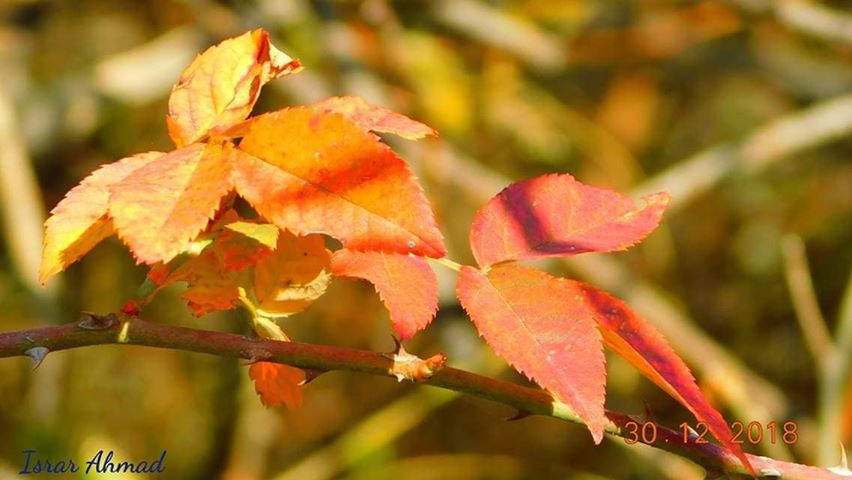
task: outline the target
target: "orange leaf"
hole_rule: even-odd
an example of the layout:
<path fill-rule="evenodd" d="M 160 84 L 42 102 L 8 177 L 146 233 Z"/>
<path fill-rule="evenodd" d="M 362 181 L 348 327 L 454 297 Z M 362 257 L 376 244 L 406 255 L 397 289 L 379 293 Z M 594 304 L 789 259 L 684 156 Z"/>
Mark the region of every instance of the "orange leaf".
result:
<path fill-rule="evenodd" d="M 727 448 L 737 456 L 750 471 L 754 473 L 750 464 L 738 444 L 733 442 L 733 436 L 724 418 L 706 399 L 697 385 L 689 369 L 657 330 L 636 314 L 620 300 L 606 293 L 581 282 L 564 280 L 572 289 L 584 297 L 591 313 L 599 325 L 606 345 L 633 364 L 641 373 L 656 384 L 693 413 L 697 420 L 706 424 L 711 433 Z"/>
<path fill-rule="evenodd" d="M 388 254 L 381 252 L 360 252 L 342 249 L 335 252 L 332 258 L 331 270 L 334 275 L 361 278 L 372 282 L 389 312 L 394 330 L 402 341 L 409 339 L 418 331 L 426 327 L 434 317 L 438 308 L 438 297 L 437 280 L 435 274 L 423 258 L 398 254 Z"/>
<path fill-rule="evenodd" d="M 283 405 L 290 409 L 299 408 L 303 399 L 303 393 L 301 385 L 305 380 L 305 372 L 297 368 L 270 362 L 255 362 L 249 366 L 249 375 L 254 382 L 256 391 L 265 406 L 272 407 Z"/>
<path fill-rule="evenodd" d="M 109 211 L 119 236 L 128 246 L 138 261 L 150 264 L 158 262 L 168 262 L 183 250 L 187 243 L 204 230 L 219 206 L 220 201 L 232 188 L 230 180 L 230 158 L 227 147 L 216 145 L 193 144 L 185 148 L 173 151 L 138 169 L 133 174 L 112 185 Z"/>
<path fill-rule="evenodd" d="M 188 302 L 189 308 L 195 316 L 202 316 L 213 311 L 226 310 L 232 309 L 239 298 L 238 284 L 235 280 L 222 266 L 212 249 L 207 248 L 200 255 L 190 258 L 171 273 L 160 287 L 180 281 L 188 281 L 187 290 L 180 296 Z"/>
<path fill-rule="evenodd" d="M 549 391 L 559 400 L 570 406 L 587 425 L 595 442 L 600 444 L 607 421 L 604 412 L 605 386 L 605 360 L 600 333 L 582 299 L 565 281 L 535 269 L 512 265 L 496 266 L 486 273 L 468 266 L 462 267 L 457 286 L 458 298 L 479 332 L 493 349 L 516 369 Z"/>
<path fill-rule="evenodd" d="M 325 233 L 339 239 L 348 248 L 360 250 L 376 250 L 439 257 L 446 254 L 442 236 L 438 230 L 428 201 L 405 163 L 373 135 L 364 132 L 340 115 L 317 112 L 308 108 L 293 108 L 255 117 L 239 147 L 248 153 L 235 158 L 234 181 L 237 191 L 264 217 L 281 228 L 298 234 Z"/>
<path fill-rule="evenodd" d="M 210 133 L 219 133 L 246 118 L 250 113 L 259 95 L 261 86 L 276 78 L 300 70 L 300 64 L 270 44 L 267 32 L 258 29 L 224 41 L 200 54 L 182 74 L 170 95 L 167 122 L 169 134 L 179 148 L 200 140 Z"/>
<path fill-rule="evenodd" d="M 330 280 L 329 269 L 331 254 L 325 247 L 324 240 L 320 235 L 296 236 L 283 230 L 279 235 L 276 250 L 270 255 L 260 260 L 255 267 L 254 284 L 255 294 L 260 304 L 258 310 L 263 316 L 274 317 L 286 316 L 303 310 L 324 293 Z"/>
<path fill-rule="evenodd" d="M 276 246 L 279 230 L 275 225 L 245 221 L 237 221 L 228 224 L 221 230 L 215 242 L 217 253 L 225 269 L 229 271 L 240 271 L 255 264 L 263 258 L 272 253 Z"/>
<path fill-rule="evenodd" d="M 637 208 L 629 197 L 616 192 L 584 185 L 569 175 L 552 174 L 518 182 L 506 188 L 477 213 L 470 231 L 470 243 L 479 266 L 487 266 L 506 261 L 573 255 L 588 252 L 601 252 L 623 250 L 639 242 L 656 228 L 668 203 L 669 196 L 663 192 L 644 197 L 645 205 Z"/>
<path fill-rule="evenodd" d="M 437 137 L 437 132 L 426 125 L 386 108 L 369 104 L 363 99 L 359 97 L 331 97 L 313 105 L 313 108 L 330 113 L 339 113 L 366 131 L 395 134 L 409 140 L 417 140 L 429 135 Z"/>
<path fill-rule="evenodd" d="M 68 192 L 65 197 L 51 212 L 51 216 L 45 224 L 44 248 L 39 275 L 40 282 L 44 283 L 50 277 L 62 271 L 81 257 L 102 240 L 113 233 L 112 222 L 108 219 L 109 194 L 110 186 L 120 181 L 165 154 L 158 152 L 149 152 L 136 155 L 102 166 L 87 177 L 78 185 Z"/>

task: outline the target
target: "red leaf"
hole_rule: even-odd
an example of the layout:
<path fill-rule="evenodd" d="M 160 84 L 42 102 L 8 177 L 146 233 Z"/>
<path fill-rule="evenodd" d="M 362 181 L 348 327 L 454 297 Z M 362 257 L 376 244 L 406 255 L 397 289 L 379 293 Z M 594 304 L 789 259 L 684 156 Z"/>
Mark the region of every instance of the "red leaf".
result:
<path fill-rule="evenodd" d="M 237 191 L 264 217 L 281 228 L 298 234 L 325 233 L 339 239 L 348 248 L 360 250 L 376 250 L 439 257 L 446 254 L 442 236 L 437 227 L 428 201 L 405 163 L 373 135 L 363 132 L 341 116 L 322 113 L 306 108 L 292 108 L 257 117 L 250 125 L 239 147 L 247 153 L 237 157 L 235 162 L 234 181 Z"/>
<path fill-rule="evenodd" d="M 518 182 L 505 189 L 477 212 L 470 233 L 470 243 L 479 266 L 489 266 L 501 262 L 559 256 L 569 256 L 587 252 L 601 252 L 623 250 L 639 242 L 656 228 L 670 197 L 663 192 L 644 197 L 645 205 L 637 208 L 629 197 L 616 192 L 584 185 L 567 174 L 559 175 L 553 174 Z"/>
<path fill-rule="evenodd" d="M 167 263 L 184 249 L 187 243 L 196 237 L 207 225 L 219 206 L 221 200 L 232 188 L 230 178 L 230 156 L 227 148 L 217 145 L 194 144 L 165 155 L 137 170 L 131 175 L 112 185 L 109 212 L 119 236 L 128 246 L 138 261 L 150 264 L 161 262 Z"/>
<path fill-rule="evenodd" d="M 657 330 L 637 315 L 622 301 L 604 292 L 580 282 L 565 280 L 576 294 L 584 297 L 591 312 L 601 329 L 605 343 L 613 350 L 634 365 L 644 375 L 692 412 L 698 421 L 705 423 L 710 431 L 723 445 L 734 453 L 752 473 L 754 473 L 745 455 L 737 444 L 732 441 L 733 437 L 727 423 L 720 413 L 711 406 L 697 385 L 689 369 Z"/>
<path fill-rule="evenodd" d="M 559 400 L 570 406 L 587 425 L 596 443 L 600 443 L 607 420 L 604 413 L 605 383 L 605 360 L 600 333 L 583 300 L 565 281 L 535 269 L 512 265 L 496 266 L 486 273 L 468 266 L 462 268 L 457 287 L 458 297 L 480 333 L 494 350 L 515 368 L 549 391 Z"/>
<path fill-rule="evenodd" d="M 224 41 L 200 54 L 182 74 L 169 99 L 169 111 L 167 122 L 169 134 L 179 148 L 200 140 L 210 132 L 218 133 L 241 121 L 249 115 L 259 95 L 261 86 L 277 77 L 298 71 L 300 64 L 272 46 L 265 31 L 258 29 Z"/>
<path fill-rule="evenodd" d="M 165 154 L 159 152 L 148 152 L 125 158 L 110 164 L 101 166 L 66 194 L 65 198 L 51 211 L 51 216 L 45 224 L 44 248 L 39 275 L 40 282 L 44 283 L 50 277 L 62 271 L 81 257 L 102 240 L 113 233 L 113 227 L 107 215 L 109 206 L 110 186 L 120 181 Z"/>
<path fill-rule="evenodd" d="M 395 134 L 410 140 L 417 140 L 429 135 L 437 137 L 437 132 L 426 125 L 386 108 L 369 104 L 363 99 L 359 97 L 331 97 L 313 105 L 314 108 L 322 111 L 341 114 L 359 127 L 367 131 Z"/>
<path fill-rule="evenodd" d="M 435 274 L 423 258 L 414 256 L 376 252 L 360 252 L 342 249 L 333 253 L 331 269 L 334 275 L 361 278 L 373 283 L 383 302 L 389 311 L 394 330 L 402 341 L 409 339 L 418 331 L 426 327 L 434 317 L 438 308 L 438 297 L 437 280 Z"/>
<path fill-rule="evenodd" d="M 270 362 L 255 362 L 249 366 L 249 375 L 254 382 L 256 391 L 264 405 L 271 407 L 283 405 L 290 409 L 298 408 L 303 401 L 303 393 L 301 385 L 305 380 L 305 372 L 297 368 Z"/>

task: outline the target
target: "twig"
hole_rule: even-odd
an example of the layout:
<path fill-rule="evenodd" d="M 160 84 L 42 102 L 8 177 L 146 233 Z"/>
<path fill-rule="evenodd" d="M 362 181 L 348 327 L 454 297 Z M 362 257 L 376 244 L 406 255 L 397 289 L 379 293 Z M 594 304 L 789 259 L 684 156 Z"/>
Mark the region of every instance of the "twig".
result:
<path fill-rule="evenodd" d="M 848 386 L 849 377 L 852 372 L 852 276 L 851 274 L 841 304 L 834 347 L 827 356 L 824 368 L 820 377 L 819 422 L 819 431 L 817 457 L 817 462 L 823 466 L 837 462 L 837 446 L 841 440 L 841 426 L 844 413 L 844 395 Z"/>
<path fill-rule="evenodd" d="M 0 357 L 25 356 L 27 351 L 35 347 L 43 347 L 53 351 L 89 346 L 119 343 L 189 351 L 238 358 L 271 361 L 314 370 L 343 370 L 386 376 L 394 376 L 393 360 L 380 353 L 331 346 L 272 341 L 219 332 L 192 329 L 148 322 L 121 314 L 99 315 L 87 314 L 77 323 L 0 334 Z M 584 423 L 568 406 L 556 401 L 544 391 L 518 385 L 447 367 L 437 371 L 422 383 L 492 400 L 531 414 L 550 416 L 578 424 Z M 695 444 L 693 438 L 684 443 L 680 432 L 657 426 L 657 437 L 651 446 L 683 456 L 710 470 L 723 472 L 728 475 L 746 475 L 745 470 L 731 453 L 713 444 Z M 758 472 L 786 479 L 843 479 L 847 477 L 826 470 L 755 456 L 748 457 Z M 627 424 L 640 421 L 623 413 L 607 412 L 610 422 L 604 429 L 611 435 L 623 437 L 630 435 Z"/>
<path fill-rule="evenodd" d="M 804 246 L 800 238 L 794 235 L 788 235 L 783 240 L 782 245 L 787 281 L 797 318 L 807 346 L 811 353 L 820 371 L 820 376 L 824 375 L 827 363 L 834 348 L 825 321 L 818 305 L 805 252 Z"/>
<path fill-rule="evenodd" d="M 732 3 L 737 3 L 743 8 L 756 12 L 771 10 L 780 22 L 789 28 L 828 41 L 834 41 L 852 45 L 852 15 L 809 0 L 733 0 Z"/>

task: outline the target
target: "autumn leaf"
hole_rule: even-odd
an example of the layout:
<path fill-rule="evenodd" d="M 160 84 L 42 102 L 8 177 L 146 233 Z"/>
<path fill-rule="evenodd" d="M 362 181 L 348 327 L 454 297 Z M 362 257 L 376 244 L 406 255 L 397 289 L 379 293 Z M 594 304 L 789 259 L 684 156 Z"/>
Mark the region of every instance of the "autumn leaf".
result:
<path fill-rule="evenodd" d="M 289 315 L 303 310 L 324 293 L 330 281 L 330 265 L 331 253 L 325 248 L 324 239 L 319 235 L 296 236 L 283 230 L 278 237 L 276 250 L 270 255 L 260 260 L 255 267 L 254 278 L 254 291 L 259 303 L 258 313 L 268 317 L 280 317 Z"/>
<path fill-rule="evenodd" d="M 432 128 L 398 113 L 386 108 L 369 104 L 363 99 L 359 97 L 331 97 L 312 105 L 315 109 L 331 113 L 339 113 L 364 130 L 382 133 L 389 133 L 397 135 L 409 140 L 417 140 L 429 136 L 437 136 L 437 132 Z"/>
<path fill-rule="evenodd" d="M 210 133 L 218 133 L 246 118 L 250 113 L 259 95 L 261 86 L 276 78 L 295 72 L 301 68 L 298 62 L 277 49 L 270 42 L 266 31 L 258 29 L 213 46 L 197 57 L 183 73 L 171 93 L 167 121 L 169 134 L 179 148 L 200 140 Z"/>
<path fill-rule="evenodd" d="M 750 464 L 738 444 L 733 442 L 733 436 L 724 418 L 706 399 L 697 385 L 689 369 L 657 330 L 636 314 L 620 300 L 604 292 L 577 281 L 564 280 L 569 289 L 575 292 L 574 298 L 582 296 L 595 320 L 600 327 L 606 345 L 631 363 L 645 376 L 656 384 L 689 410 L 699 422 L 706 424 L 711 433 L 727 448 L 737 456 L 750 471 L 754 473 Z"/>
<path fill-rule="evenodd" d="M 303 391 L 300 385 L 306 380 L 305 372 L 297 368 L 275 363 L 258 361 L 249 366 L 249 376 L 254 382 L 256 392 L 265 406 L 270 407 L 275 407 L 283 405 L 290 409 L 298 408 L 303 400 Z"/>
<path fill-rule="evenodd" d="M 190 309 L 194 315 L 199 317 L 214 311 L 233 309 L 239 298 L 239 286 L 235 278 L 224 269 L 212 249 L 207 248 L 200 255 L 190 258 L 174 270 L 158 288 L 180 281 L 187 281 L 187 288 L 180 296 L 186 300 Z"/>
<path fill-rule="evenodd" d="M 437 257 L 445 255 L 444 239 L 436 226 L 431 208 L 420 187 L 405 163 L 375 136 L 364 132 L 340 115 L 318 112 L 308 108 L 292 108 L 257 117 L 240 144 L 240 149 L 247 153 L 236 157 L 234 167 L 234 182 L 238 193 L 250 203 L 263 217 L 280 227 L 298 234 L 325 233 L 338 239 L 348 248 L 355 250 L 372 250 Z"/>
<path fill-rule="evenodd" d="M 490 346 L 516 369 L 549 391 L 559 400 L 570 406 L 587 425 L 595 442 L 600 444 L 607 421 L 604 412 L 605 386 L 605 360 L 600 332 L 582 300 L 564 281 L 536 269 L 513 265 L 495 266 L 486 273 L 468 266 L 462 267 L 457 286 L 458 298 L 479 332 Z"/>
<path fill-rule="evenodd" d="M 220 201 L 231 189 L 229 148 L 218 145 L 193 144 L 187 147 L 170 152 L 145 165 L 111 186 L 109 212 L 119 236 L 128 246 L 138 261 L 148 264 L 159 262 L 168 262 L 183 250 L 186 244 L 204 230 L 220 205 Z"/>
<path fill-rule="evenodd" d="M 623 250 L 639 242 L 657 227 L 669 200 L 668 194 L 660 193 L 644 196 L 644 205 L 638 208 L 630 198 L 617 192 L 585 185 L 566 174 L 552 174 L 518 182 L 506 188 L 477 212 L 470 233 L 470 244 L 478 264 L 483 267 L 506 261 L 575 255 L 588 252 L 602 252 Z"/>
<path fill-rule="evenodd" d="M 438 308 L 438 297 L 437 280 L 435 274 L 423 258 L 414 256 L 379 252 L 360 252 L 342 249 L 335 252 L 331 261 L 331 270 L 334 275 L 361 278 L 373 283 L 383 302 L 388 309 L 394 330 L 402 341 L 409 339 L 418 331 L 426 327 L 434 317 Z"/>
<path fill-rule="evenodd" d="M 65 198 L 55 206 L 45 224 L 44 246 L 39 275 L 40 282 L 44 283 L 52 276 L 62 271 L 81 257 L 102 240 L 113 233 L 113 226 L 108 214 L 110 187 L 165 154 L 158 152 L 149 152 L 131 156 L 109 164 L 101 166 L 66 194 Z"/>
<path fill-rule="evenodd" d="M 279 233 L 278 227 L 272 224 L 246 221 L 237 221 L 226 224 L 219 234 L 215 242 L 217 254 L 225 269 L 229 271 L 240 271 L 255 264 L 273 252 L 276 247 Z"/>

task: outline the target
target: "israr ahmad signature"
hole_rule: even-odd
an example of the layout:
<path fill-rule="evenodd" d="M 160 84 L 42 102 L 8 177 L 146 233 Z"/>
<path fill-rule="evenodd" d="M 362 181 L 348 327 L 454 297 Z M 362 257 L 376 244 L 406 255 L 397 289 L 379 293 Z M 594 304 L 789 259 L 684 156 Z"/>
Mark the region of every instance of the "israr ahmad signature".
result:
<path fill-rule="evenodd" d="M 133 462 L 129 461 L 119 461 L 112 450 L 106 451 L 100 450 L 87 461 L 78 465 L 73 459 L 51 459 L 40 457 L 35 450 L 23 450 L 24 464 L 22 470 L 18 471 L 20 475 L 48 473 L 52 474 L 75 473 L 82 470 L 84 474 L 95 473 L 156 473 L 165 471 L 164 463 L 167 451 L 163 450 L 158 458 Z"/>

